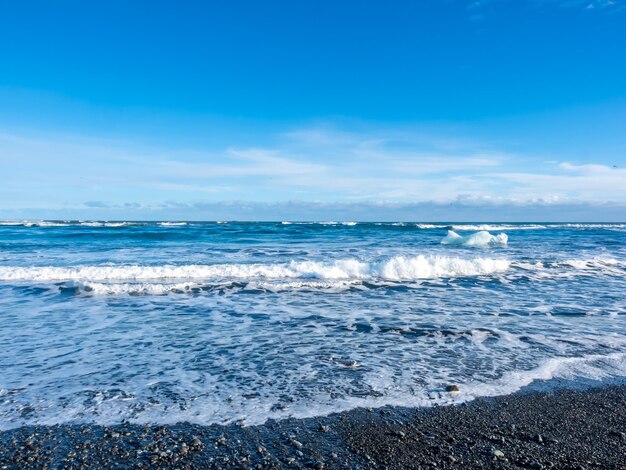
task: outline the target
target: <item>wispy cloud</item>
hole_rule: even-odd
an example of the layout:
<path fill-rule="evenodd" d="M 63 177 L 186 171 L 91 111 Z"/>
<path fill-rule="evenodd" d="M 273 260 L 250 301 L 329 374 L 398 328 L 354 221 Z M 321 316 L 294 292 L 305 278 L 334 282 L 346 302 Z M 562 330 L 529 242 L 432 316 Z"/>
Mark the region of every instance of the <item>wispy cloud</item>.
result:
<path fill-rule="evenodd" d="M 475 205 L 626 204 L 626 170 L 606 163 L 571 161 L 566 156 L 518 154 L 481 140 L 465 137 L 458 133 L 426 131 L 411 127 L 381 128 L 339 128 L 329 124 L 289 130 L 274 137 L 274 144 L 241 147 L 234 144 L 223 148 L 162 149 L 131 142 L 75 136 L 33 136 L 22 134 L 0 134 L 0 162 L 4 171 L 0 175 L 0 211 L 38 207 L 51 210 L 72 208 L 159 211 L 165 210 L 163 204 L 180 204 L 184 210 L 198 209 L 197 204 L 222 204 L 226 201 L 250 201 L 256 204 L 280 204 L 286 201 L 301 201 L 310 204 L 471 204 Z"/>
<path fill-rule="evenodd" d="M 566 8 L 573 8 L 596 9 L 609 9 L 614 8 L 616 9 L 621 7 L 625 4 L 620 0 L 552 0 L 560 6 Z"/>
<path fill-rule="evenodd" d="M 535 7 L 555 7 L 561 9 L 595 10 L 608 12 L 611 11 L 622 11 L 626 6 L 625 0 L 529 0 L 528 5 Z M 470 21 L 476 21 L 486 19 L 486 12 L 491 10 L 491 8 L 510 3 L 516 3 L 515 0 L 471 0 L 466 3 L 466 8 Z"/>

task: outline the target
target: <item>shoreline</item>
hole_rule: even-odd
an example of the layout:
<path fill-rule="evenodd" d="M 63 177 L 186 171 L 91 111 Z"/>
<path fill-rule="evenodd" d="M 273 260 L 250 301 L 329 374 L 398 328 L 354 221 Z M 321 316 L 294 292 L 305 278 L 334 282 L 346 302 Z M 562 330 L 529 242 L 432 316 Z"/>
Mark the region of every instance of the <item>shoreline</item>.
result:
<path fill-rule="evenodd" d="M 485 468 L 515 469 L 519 468 L 626 469 L 626 385 L 613 383 L 574 387 L 562 381 L 548 381 L 549 388 L 540 382 L 511 395 L 477 399 L 466 404 L 424 408 L 385 407 L 374 409 L 356 409 L 322 417 L 269 421 L 262 425 L 242 427 L 235 424 L 205 426 L 186 423 L 171 425 L 149 425 L 121 424 L 109 426 L 85 424 L 23 427 L 0 432 L 0 469 L 29 468 L 312 468 L 320 469 Z"/>

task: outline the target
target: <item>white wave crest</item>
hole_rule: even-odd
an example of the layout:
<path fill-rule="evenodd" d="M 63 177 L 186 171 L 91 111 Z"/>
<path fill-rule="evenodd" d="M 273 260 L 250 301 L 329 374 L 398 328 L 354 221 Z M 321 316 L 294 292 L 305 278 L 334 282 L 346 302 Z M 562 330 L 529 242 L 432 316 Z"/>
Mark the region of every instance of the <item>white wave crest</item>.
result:
<path fill-rule="evenodd" d="M 460 245 L 470 247 L 478 247 L 482 248 L 494 246 L 506 246 L 508 242 L 508 237 L 504 232 L 497 235 L 493 235 L 486 231 L 481 231 L 464 237 L 451 230 L 449 230 L 447 235 L 441 240 L 441 244 L 448 245 Z"/>
<path fill-rule="evenodd" d="M 337 260 L 332 262 L 306 261 L 294 261 L 283 264 L 245 264 L 140 266 L 136 265 L 56 267 L 20 267 L 6 266 L 0 267 L 0 281 L 145 281 L 170 279 L 175 280 L 194 281 L 224 279 L 264 279 L 275 280 L 301 278 L 306 279 L 321 279 L 325 280 L 340 279 L 374 280 L 379 279 L 396 281 L 421 279 L 486 275 L 507 271 L 510 264 L 508 260 L 502 259 L 480 258 L 465 259 L 456 257 L 418 255 L 413 257 L 397 256 L 378 262 L 365 262 L 354 259 Z"/>
<path fill-rule="evenodd" d="M 62 222 L 42 221 L 26 221 L 21 224 L 25 227 L 66 227 L 72 225 L 71 223 L 67 222 Z"/>
<path fill-rule="evenodd" d="M 451 228 L 457 231 L 492 231 L 515 230 L 536 230 L 545 229 L 550 228 L 546 225 L 530 224 L 518 224 L 514 225 L 504 224 L 462 224 L 456 225 L 455 223 Z"/>
<path fill-rule="evenodd" d="M 134 225 L 139 225 L 138 223 L 128 222 L 109 222 L 89 221 L 81 222 L 77 225 L 89 227 L 124 227 Z"/>
<path fill-rule="evenodd" d="M 626 228 L 626 224 L 620 223 L 607 223 L 603 224 L 585 223 L 547 223 L 545 224 L 454 224 L 451 228 L 456 231 L 494 231 L 533 230 L 556 229 L 580 229 L 584 230 L 595 229 L 622 229 Z"/>
<path fill-rule="evenodd" d="M 561 261 L 554 264 L 557 266 L 562 266 L 584 271 L 609 270 L 626 267 L 626 262 L 611 258 L 597 257 L 590 259 L 572 259 Z"/>
<path fill-rule="evenodd" d="M 622 223 L 606 223 L 602 224 L 584 223 L 567 223 L 565 224 L 551 225 L 551 227 L 559 228 L 580 229 L 626 229 L 626 224 Z"/>
<path fill-rule="evenodd" d="M 36 228 L 59 227 L 121 227 L 135 225 L 148 225 L 148 223 L 120 221 L 116 222 L 102 221 L 43 221 L 45 220 L 35 221 L 23 220 L 25 221 L 0 221 L 0 226 L 18 226 Z"/>
<path fill-rule="evenodd" d="M 434 229 L 447 228 L 450 226 L 433 224 L 419 223 L 421 224 L 416 224 L 416 227 L 420 229 Z"/>

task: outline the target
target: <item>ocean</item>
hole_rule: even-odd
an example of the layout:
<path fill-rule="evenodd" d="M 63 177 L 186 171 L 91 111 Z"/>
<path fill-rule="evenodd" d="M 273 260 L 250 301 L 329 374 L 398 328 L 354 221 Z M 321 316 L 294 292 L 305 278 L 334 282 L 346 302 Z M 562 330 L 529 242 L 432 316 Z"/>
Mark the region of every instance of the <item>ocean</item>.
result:
<path fill-rule="evenodd" d="M 509 394 L 537 380 L 552 378 L 602 380 L 626 377 L 626 224 L 535 223 L 513 224 L 299 222 L 129 222 L 33 221 L 0 223 L 0 430 L 35 424 L 80 423 L 238 423 L 250 425 L 288 417 L 310 417 L 357 408 L 389 405 L 422 406 L 463 402 L 477 397 Z M 446 392 L 448 385 L 458 385 L 459 392 Z"/>

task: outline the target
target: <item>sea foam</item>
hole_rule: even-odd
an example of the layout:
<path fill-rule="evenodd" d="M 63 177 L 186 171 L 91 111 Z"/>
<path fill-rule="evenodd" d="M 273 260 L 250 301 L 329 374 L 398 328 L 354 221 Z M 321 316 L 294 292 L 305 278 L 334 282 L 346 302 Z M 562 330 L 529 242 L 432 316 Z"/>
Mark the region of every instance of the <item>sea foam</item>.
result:
<path fill-rule="evenodd" d="M 149 266 L 134 265 L 54 267 L 22 267 L 4 266 L 0 267 L 0 281 L 123 281 L 171 279 L 190 281 L 197 280 L 226 279 L 268 279 L 275 280 L 299 278 L 310 279 L 406 280 L 484 275 L 507 271 L 510 264 L 508 260 L 488 258 L 465 258 L 430 255 L 419 255 L 417 256 L 396 256 L 380 261 L 367 262 L 355 259 L 342 259 L 328 262 L 312 261 L 294 261 L 282 264 L 228 264 L 202 265 L 198 264 Z"/>
<path fill-rule="evenodd" d="M 555 378 L 600 380 L 626 377 L 626 247 L 621 225 L 561 225 L 507 224 L 467 225 L 442 222 L 416 226 L 416 222 L 344 225 L 295 225 L 283 227 L 280 223 L 191 223 L 186 227 L 168 226 L 182 221 L 156 222 L 59 220 L 42 223 L 17 221 L 0 224 L 0 344 L 0 429 L 29 425 L 94 423 L 110 425 L 122 422 L 163 424 L 187 421 L 205 425 L 231 420 L 246 425 L 281 418 L 315 416 L 353 408 L 392 405 L 429 406 L 512 392 L 535 381 Z M 449 228 L 466 240 L 481 231 L 515 234 L 511 247 L 482 249 L 439 244 Z M 445 393 L 448 384 L 459 384 L 460 393 Z"/>

